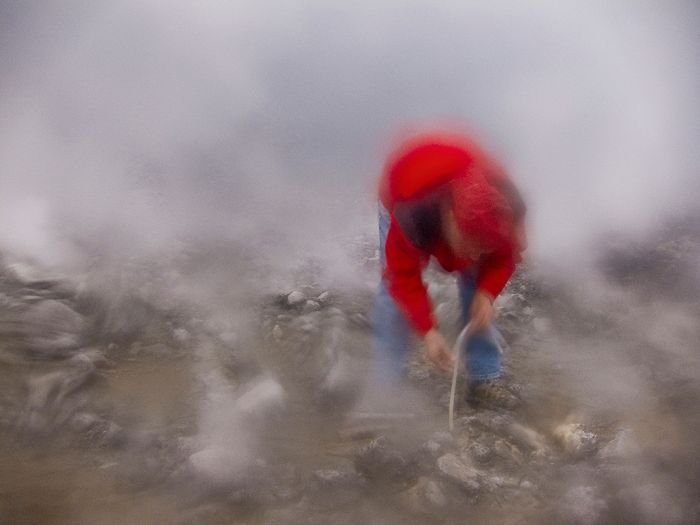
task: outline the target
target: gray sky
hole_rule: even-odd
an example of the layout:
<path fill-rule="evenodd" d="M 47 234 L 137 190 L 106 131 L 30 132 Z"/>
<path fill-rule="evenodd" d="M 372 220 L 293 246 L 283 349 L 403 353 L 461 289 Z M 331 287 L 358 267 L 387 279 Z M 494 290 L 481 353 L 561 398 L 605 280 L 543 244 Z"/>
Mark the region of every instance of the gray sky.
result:
<path fill-rule="evenodd" d="M 232 1 L 170 2 L 119 1 L 7 2 L 0 3 L 0 182 L 0 244 L 7 249 L 56 261 L 77 259 L 70 239 L 105 234 L 146 250 L 165 248 L 184 235 L 256 236 L 260 231 L 284 232 L 290 243 L 323 252 L 338 234 L 369 230 L 373 186 L 387 146 L 402 129 L 437 120 L 465 121 L 504 162 L 530 198 L 535 252 L 547 258 L 584 251 L 590 238 L 609 229 L 634 232 L 654 224 L 670 210 L 686 205 L 697 186 L 697 106 L 692 99 L 698 85 L 696 22 L 699 17 L 691 2 L 448 2 L 399 1 L 363 2 L 283 1 L 268 5 Z"/>

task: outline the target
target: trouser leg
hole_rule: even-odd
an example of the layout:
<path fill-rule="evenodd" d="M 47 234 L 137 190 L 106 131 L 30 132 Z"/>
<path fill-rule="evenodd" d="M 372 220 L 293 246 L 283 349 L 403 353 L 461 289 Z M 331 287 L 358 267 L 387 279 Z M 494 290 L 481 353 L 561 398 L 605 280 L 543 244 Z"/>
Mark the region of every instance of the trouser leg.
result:
<path fill-rule="evenodd" d="M 402 372 L 408 356 L 411 342 L 410 329 L 404 315 L 397 307 L 393 299 L 388 292 L 386 283 L 382 282 L 376 297 L 372 315 L 373 337 L 373 343 L 375 355 L 375 375 L 379 381 L 397 382 L 402 376 Z"/>
<path fill-rule="evenodd" d="M 498 378 L 501 374 L 501 354 L 497 340 L 497 331 L 492 324 L 487 329 L 472 335 L 465 343 L 464 354 L 466 362 L 469 382 L 475 382 Z M 469 310 L 476 291 L 477 270 L 464 272 L 459 278 L 459 284 L 462 326 L 469 322 Z"/>
<path fill-rule="evenodd" d="M 377 380 L 383 382 L 387 381 L 396 382 L 401 378 L 403 368 L 407 359 L 411 342 L 411 329 L 405 317 L 389 293 L 386 283 L 382 278 L 375 301 L 372 313 L 372 337 L 375 356 L 374 374 Z M 390 215 L 381 205 L 379 211 L 379 239 L 380 259 L 382 274 L 386 263 L 385 258 L 385 243 L 390 223 Z"/>

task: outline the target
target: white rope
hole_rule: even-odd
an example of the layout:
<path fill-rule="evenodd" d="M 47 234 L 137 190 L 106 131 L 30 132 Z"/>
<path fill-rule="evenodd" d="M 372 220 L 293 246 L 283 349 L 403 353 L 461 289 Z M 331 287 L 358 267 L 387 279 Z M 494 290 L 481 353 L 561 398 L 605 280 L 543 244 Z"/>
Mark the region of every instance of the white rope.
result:
<path fill-rule="evenodd" d="M 454 364 L 451 388 L 449 407 L 449 431 L 452 432 L 454 428 L 454 405 L 457 379 L 459 367 L 459 361 L 462 347 L 468 331 L 470 323 L 467 324 L 460 333 L 453 348 Z"/>

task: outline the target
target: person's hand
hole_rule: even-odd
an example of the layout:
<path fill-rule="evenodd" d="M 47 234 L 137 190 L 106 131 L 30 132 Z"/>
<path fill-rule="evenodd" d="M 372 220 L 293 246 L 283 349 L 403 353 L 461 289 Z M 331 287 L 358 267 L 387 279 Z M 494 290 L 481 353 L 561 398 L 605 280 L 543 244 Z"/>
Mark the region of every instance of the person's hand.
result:
<path fill-rule="evenodd" d="M 449 349 L 447 342 L 439 331 L 435 329 L 431 329 L 424 335 L 425 351 L 425 356 L 432 362 L 441 369 L 445 371 L 452 371 L 454 364 L 454 358 Z"/>
<path fill-rule="evenodd" d="M 493 322 L 494 312 L 493 302 L 494 298 L 489 294 L 480 290 L 475 293 L 470 309 L 470 325 L 469 332 L 473 334 L 486 329 Z"/>

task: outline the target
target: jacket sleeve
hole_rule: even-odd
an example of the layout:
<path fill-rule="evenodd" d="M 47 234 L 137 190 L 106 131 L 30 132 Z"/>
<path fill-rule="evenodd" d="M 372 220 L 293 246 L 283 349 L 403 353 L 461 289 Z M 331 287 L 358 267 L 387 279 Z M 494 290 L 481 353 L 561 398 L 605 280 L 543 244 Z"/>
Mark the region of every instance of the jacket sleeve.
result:
<path fill-rule="evenodd" d="M 393 217 L 387 236 L 385 249 L 386 263 L 384 275 L 390 293 L 414 329 L 420 334 L 424 334 L 435 326 L 432 305 L 422 278 L 422 271 L 427 263 L 427 257 L 419 250 L 410 243 L 396 223 Z"/>
<path fill-rule="evenodd" d="M 520 260 L 519 254 L 515 254 L 510 250 L 505 250 L 488 256 L 480 263 L 477 279 L 477 289 L 488 293 L 494 298 L 498 296 L 503 289 L 514 272 L 516 265 Z"/>

